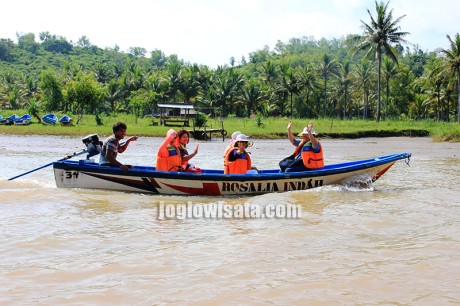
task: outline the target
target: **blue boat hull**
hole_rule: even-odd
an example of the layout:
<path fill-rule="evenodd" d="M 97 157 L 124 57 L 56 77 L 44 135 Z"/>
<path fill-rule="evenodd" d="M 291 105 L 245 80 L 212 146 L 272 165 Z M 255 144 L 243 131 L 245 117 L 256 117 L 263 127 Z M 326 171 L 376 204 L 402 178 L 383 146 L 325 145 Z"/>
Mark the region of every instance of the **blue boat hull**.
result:
<path fill-rule="evenodd" d="M 61 125 L 71 125 L 73 120 L 71 117 L 67 116 L 63 116 L 59 121 Z"/>
<path fill-rule="evenodd" d="M 53 125 L 57 123 L 58 121 L 58 119 L 56 115 L 52 114 L 47 114 L 42 117 L 42 119 L 43 123 Z"/>
<path fill-rule="evenodd" d="M 14 119 L 14 124 L 17 125 L 27 125 L 31 123 L 31 119 L 32 119 L 30 115 L 28 114 L 26 114 L 19 118 L 15 120 Z"/>
<path fill-rule="evenodd" d="M 0 124 L 9 125 L 11 125 L 15 123 L 13 122 L 19 118 L 16 114 L 13 115 L 9 116 L 8 118 L 4 118 L 0 120 Z"/>
<path fill-rule="evenodd" d="M 304 190 L 317 187 L 335 184 L 369 183 L 375 181 L 382 175 L 398 160 L 410 158 L 411 153 L 398 153 L 369 159 L 338 164 L 328 165 L 321 169 L 302 172 L 282 173 L 277 170 L 261 170 L 258 174 L 235 175 L 223 174 L 223 170 L 205 170 L 201 173 L 173 172 L 156 171 L 154 167 L 136 166 L 130 169 L 128 173 L 124 173 L 117 167 L 100 166 L 96 163 L 88 163 L 84 160 L 78 161 L 60 161 L 53 164 L 56 183 L 57 187 L 68 188 L 84 188 L 171 195 L 202 195 L 206 196 L 239 195 L 252 195 L 276 192 L 283 192 L 297 190 Z"/>

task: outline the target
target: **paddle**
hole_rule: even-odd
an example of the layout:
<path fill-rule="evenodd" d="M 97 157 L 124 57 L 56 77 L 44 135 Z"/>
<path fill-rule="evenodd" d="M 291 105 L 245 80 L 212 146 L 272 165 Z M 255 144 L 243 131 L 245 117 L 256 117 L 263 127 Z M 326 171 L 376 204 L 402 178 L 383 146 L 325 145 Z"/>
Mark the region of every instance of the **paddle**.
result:
<path fill-rule="evenodd" d="M 55 162 L 52 162 L 34 169 L 21 174 L 8 179 L 8 181 L 10 181 L 23 176 L 41 169 L 49 166 L 53 164 Z M 88 149 L 85 149 L 80 152 L 74 153 L 73 154 L 59 160 L 57 161 L 63 161 L 71 158 L 77 156 L 87 153 L 88 153 Z"/>

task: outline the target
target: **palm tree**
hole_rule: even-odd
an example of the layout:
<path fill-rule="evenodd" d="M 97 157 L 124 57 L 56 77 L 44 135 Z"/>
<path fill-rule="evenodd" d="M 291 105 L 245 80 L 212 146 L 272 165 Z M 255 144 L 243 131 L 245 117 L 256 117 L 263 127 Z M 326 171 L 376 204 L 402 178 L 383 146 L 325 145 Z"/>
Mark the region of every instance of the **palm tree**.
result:
<path fill-rule="evenodd" d="M 347 115 L 346 116 L 347 104 L 348 90 L 350 86 L 352 83 L 352 76 L 351 72 L 350 61 L 349 60 L 345 60 L 344 62 L 339 64 L 340 69 L 339 74 L 339 84 L 341 88 L 339 89 L 342 91 L 343 95 L 343 119 L 346 119 Z"/>
<path fill-rule="evenodd" d="M 261 89 L 261 87 L 257 79 L 249 79 L 243 87 L 239 100 L 242 104 L 246 105 L 248 119 L 251 115 L 252 111 L 255 111 L 259 106 L 259 104 L 265 97 Z"/>
<path fill-rule="evenodd" d="M 266 94 L 269 101 L 268 103 L 271 105 L 267 111 L 268 113 L 273 114 L 283 113 L 284 109 L 285 96 L 286 96 L 285 92 L 279 90 L 279 81 L 280 73 L 276 66 L 272 61 L 268 60 L 267 62 L 262 64 L 262 70 L 261 74 L 262 84 L 267 86 Z"/>
<path fill-rule="evenodd" d="M 383 70 L 382 72 L 386 82 L 386 92 L 385 111 L 385 115 L 384 119 L 387 119 L 388 115 L 388 103 L 390 91 L 389 84 L 391 78 L 397 76 L 399 73 L 399 71 L 394 63 L 387 58 L 386 57 L 383 61 Z"/>
<path fill-rule="evenodd" d="M 445 102 L 446 108 L 446 121 L 449 121 L 450 108 L 451 100 L 453 109 L 455 109 L 454 105 L 454 97 L 451 97 L 454 95 L 457 88 L 457 80 L 451 77 L 446 77 L 444 81 L 442 98 Z"/>
<path fill-rule="evenodd" d="M 275 65 L 269 60 L 266 63 L 262 64 L 262 79 L 265 84 L 271 87 L 274 85 L 278 76 Z"/>
<path fill-rule="evenodd" d="M 281 89 L 288 93 L 290 97 L 290 116 L 292 119 L 293 115 L 293 95 L 299 93 L 301 88 L 300 86 L 299 79 L 296 74 L 295 74 L 291 68 L 285 65 L 281 65 L 281 72 L 280 85 Z"/>
<path fill-rule="evenodd" d="M 425 119 L 428 111 L 427 106 L 429 105 L 429 101 L 427 97 L 425 95 L 421 94 L 417 94 L 416 93 L 414 102 L 412 106 L 414 115 L 416 120 Z"/>
<path fill-rule="evenodd" d="M 445 54 L 447 58 L 447 62 L 445 68 L 445 70 L 453 74 L 457 79 L 457 84 L 458 106 L 457 111 L 459 125 L 460 123 L 460 36 L 458 32 L 453 41 L 449 35 L 446 35 L 450 43 L 450 49 L 444 49 L 440 51 Z"/>
<path fill-rule="evenodd" d="M 182 69 L 182 64 L 179 62 L 170 62 L 168 68 L 168 74 L 167 79 L 169 86 L 169 88 L 166 93 L 168 96 L 173 98 L 173 101 L 175 104 L 176 100 L 176 95 L 180 88 L 182 81 L 181 71 Z"/>
<path fill-rule="evenodd" d="M 242 74 L 238 71 L 232 67 L 228 70 L 228 74 L 230 82 L 230 85 L 232 89 L 230 92 L 229 103 L 230 101 L 230 110 L 232 109 L 233 101 L 234 103 L 234 98 L 239 95 L 244 84 L 244 78 Z M 236 114 L 239 115 L 239 106 L 236 111 Z"/>
<path fill-rule="evenodd" d="M 432 95 L 436 101 L 436 120 L 438 121 L 442 119 L 442 115 L 443 111 L 442 112 L 441 97 L 441 88 L 445 78 L 444 72 L 442 70 L 441 62 L 439 58 L 436 58 L 432 61 L 428 62 L 425 69 L 427 75 L 421 77 L 422 80 L 426 79 L 426 83 L 429 92 L 430 90 L 433 94 Z"/>
<path fill-rule="evenodd" d="M 37 80 L 30 76 L 25 76 L 23 81 L 25 85 L 25 97 L 30 100 L 31 99 L 38 94 L 39 89 Z"/>
<path fill-rule="evenodd" d="M 109 71 L 106 66 L 100 63 L 96 65 L 97 66 L 93 69 L 95 70 L 94 72 L 96 79 L 99 83 L 106 83 L 109 78 Z"/>
<path fill-rule="evenodd" d="M 179 86 L 179 89 L 182 93 L 184 97 L 184 103 L 190 103 L 190 101 L 195 99 L 199 95 L 200 91 L 200 84 L 198 79 L 199 73 L 199 66 L 195 64 L 191 66 L 187 66 L 183 68 L 183 72 L 181 75 L 182 80 Z"/>
<path fill-rule="evenodd" d="M 34 117 L 38 120 L 38 123 L 41 123 L 41 119 L 39 115 L 40 106 L 38 102 L 34 99 L 33 99 L 29 101 L 28 108 L 27 108 L 30 115 Z"/>
<path fill-rule="evenodd" d="M 308 105 L 309 104 L 309 100 L 310 94 L 315 91 L 314 90 L 318 88 L 320 86 L 318 84 L 312 68 L 310 65 L 305 65 L 305 66 L 297 68 L 297 74 L 299 78 L 299 84 L 302 89 L 306 91 L 306 104 Z"/>
<path fill-rule="evenodd" d="M 368 104 L 369 94 L 368 84 L 371 80 L 372 72 L 372 67 L 371 62 L 365 60 L 358 64 L 357 63 L 357 67 L 356 74 L 363 89 L 363 119 L 367 119 Z"/>
<path fill-rule="evenodd" d="M 325 54 L 323 54 L 322 61 L 319 67 L 319 73 L 322 78 L 323 78 L 324 82 L 324 105 L 323 116 L 326 116 L 327 112 L 326 108 L 327 106 L 327 81 L 331 75 L 333 75 L 337 76 L 338 72 L 337 68 L 336 61 L 331 59 L 329 55 Z"/>
<path fill-rule="evenodd" d="M 227 70 L 223 68 L 219 66 L 214 75 L 213 84 L 213 89 L 214 93 L 215 101 L 213 101 L 213 106 L 222 107 L 222 114 L 227 116 L 227 112 L 231 113 L 232 106 L 233 102 L 233 98 L 239 94 L 240 90 L 243 85 L 244 81 L 243 76 L 239 73 L 233 67 Z"/>
<path fill-rule="evenodd" d="M 105 98 L 110 104 L 110 110 L 111 112 L 115 112 L 115 103 L 122 95 L 122 86 L 115 80 L 110 80 L 108 84 L 106 86 L 105 94 Z"/>
<path fill-rule="evenodd" d="M 385 4 L 382 2 L 379 3 L 375 2 L 377 16 L 374 18 L 368 9 L 367 10 L 372 22 L 368 24 L 361 20 L 364 31 L 363 41 L 355 47 L 356 51 L 367 49 L 366 57 L 373 51 L 377 60 L 378 68 L 377 112 L 376 122 L 379 122 L 381 114 L 381 102 L 380 98 L 381 90 L 381 73 L 382 55 L 384 54 L 397 63 L 398 63 L 395 51 L 391 45 L 392 43 L 397 44 L 404 42 L 407 42 L 402 38 L 410 33 L 399 31 L 400 27 L 397 25 L 405 15 L 402 16 L 393 21 L 393 10 L 387 11 L 388 9 L 389 1 Z"/>

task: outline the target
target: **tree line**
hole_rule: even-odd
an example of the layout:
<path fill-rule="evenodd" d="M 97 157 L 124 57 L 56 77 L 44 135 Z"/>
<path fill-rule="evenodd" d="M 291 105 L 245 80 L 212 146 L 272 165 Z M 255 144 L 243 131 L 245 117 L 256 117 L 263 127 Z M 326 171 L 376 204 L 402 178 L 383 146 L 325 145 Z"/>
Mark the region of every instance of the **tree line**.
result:
<path fill-rule="evenodd" d="M 213 115 L 245 117 L 257 114 L 262 116 L 329 117 L 344 119 L 356 118 L 377 120 L 398 119 L 431 119 L 439 121 L 460 121 L 459 107 L 460 103 L 460 34 L 445 37 L 449 48 L 424 53 L 417 45 L 407 45 L 406 37 L 409 33 L 401 31 L 398 24 L 404 16 L 395 19 L 387 3 L 376 3 L 374 14 L 369 11 L 369 22 L 362 21 L 363 35 L 351 34 L 339 39 L 315 39 L 311 37 L 292 38 L 287 42 L 278 42 L 272 51 L 268 47 L 249 53 L 249 58 L 230 58 L 228 63 L 213 69 L 207 66 L 186 62 L 174 54 L 167 56 L 157 49 L 149 53 L 142 47 L 131 47 L 126 54 L 117 47 L 102 49 L 94 45 L 83 35 L 75 44 L 64 37 L 44 32 L 40 33 L 38 43 L 33 33 L 17 34 L 17 43 L 7 39 L 0 39 L 0 104 L 3 109 L 28 108 L 32 113 L 60 111 L 78 115 L 79 119 L 85 114 L 94 114 L 99 125 L 103 115 L 122 112 L 142 116 L 157 112 L 157 103 L 190 102 Z"/>

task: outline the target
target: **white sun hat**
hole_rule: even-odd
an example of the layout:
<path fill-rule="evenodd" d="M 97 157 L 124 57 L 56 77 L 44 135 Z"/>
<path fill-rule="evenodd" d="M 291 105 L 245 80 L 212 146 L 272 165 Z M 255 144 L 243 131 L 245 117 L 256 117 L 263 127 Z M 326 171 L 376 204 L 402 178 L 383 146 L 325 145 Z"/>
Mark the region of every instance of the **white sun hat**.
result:
<path fill-rule="evenodd" d="M 240 134 L 236 137 L 235 142 L 243 141 L 241 142 L 247 142 L 249 141 L 247 136 L 243 134 Z"/>
<path fill-rule="evenodd" d="M 248 143 L 248 147 L 251 147 L 253 144 L 254 143 L 250 140 L 249 140 L 248 136 L 244 135 L 245 134 L 241 134 L 237 136 L 235 140 L 235 147 L 237 142 L 246 142 Z"/>
<path fill-rule="evenodd" d="M 300 136 L 307 135 L 308 133 L 307 127 L 305 127 L 302 132 L 301 132 L 297 135 Z M 317 135 L 317 134 L 312 128 L 312 131 L 311 131 L 313 135 Z"/>
<path fill-rule="evenodd" d="M 243 134 L 239 131 L 235 131 L 231 136 L 231 140 L 234 141 L 237 137 L 238 135 Z"/>

